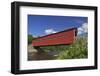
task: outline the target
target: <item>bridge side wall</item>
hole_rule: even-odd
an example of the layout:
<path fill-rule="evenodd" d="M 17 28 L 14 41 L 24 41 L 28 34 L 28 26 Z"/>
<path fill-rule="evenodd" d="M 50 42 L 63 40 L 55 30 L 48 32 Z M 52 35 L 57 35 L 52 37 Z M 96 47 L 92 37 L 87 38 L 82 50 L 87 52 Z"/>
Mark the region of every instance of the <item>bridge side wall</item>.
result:
<path fill-rule="evenodd" d="M 73 43 L 75 40 L 75 33 L 76 29 L 72 29 L 72 30 L 62 32 L 55 34 L 46 36 L 41 38 L 36 38 L 38 39 L 33 40 L 32 45 L 35 46 L 50 46 L 55 45 L 68 44 L 68 45 Z"/>

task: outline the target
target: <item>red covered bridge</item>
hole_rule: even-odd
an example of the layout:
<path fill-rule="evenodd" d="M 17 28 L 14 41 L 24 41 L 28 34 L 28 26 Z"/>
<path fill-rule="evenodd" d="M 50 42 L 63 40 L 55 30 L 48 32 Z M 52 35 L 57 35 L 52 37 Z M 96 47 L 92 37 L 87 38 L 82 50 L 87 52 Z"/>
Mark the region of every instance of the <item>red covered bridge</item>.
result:
<path fill-rule="evenodd" d="M 39 46 L 46 46 L 59 45 L 64 45 L 64 44 L 68 45 L 73 43 L 74 42 L 77 35 L 77 28 L 70 28 L 72 29 L 65 30 L 57 33 L 51 34 L 45 36 L 39 37 L 35 39 L 32 41 L 32 45 L 36 47 Z"/>

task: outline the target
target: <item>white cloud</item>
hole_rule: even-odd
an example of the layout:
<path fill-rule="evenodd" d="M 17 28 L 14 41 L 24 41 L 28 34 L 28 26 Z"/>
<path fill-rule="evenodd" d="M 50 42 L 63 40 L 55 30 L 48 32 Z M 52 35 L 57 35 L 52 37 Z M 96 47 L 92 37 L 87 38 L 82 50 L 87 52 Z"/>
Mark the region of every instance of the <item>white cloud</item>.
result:
<path fill-rule="evenodd" d="M 34 38 L 35 36 L 35 38 L 39 36 L 33 35 Z"/>
<path fill-rule="evenodd" d="M 78 28 L 78 35 L 82 34 L 83 33 L 87 33 L 88 31 L 88 24 L 87 23 L 83 23 L 81 27 Z"/>
<path fill-rule="evenodd" d="M 53 29 L 46 29 L 45 32 L 46 34 L 50 34 L 55 33 L 57 32 Z"/>

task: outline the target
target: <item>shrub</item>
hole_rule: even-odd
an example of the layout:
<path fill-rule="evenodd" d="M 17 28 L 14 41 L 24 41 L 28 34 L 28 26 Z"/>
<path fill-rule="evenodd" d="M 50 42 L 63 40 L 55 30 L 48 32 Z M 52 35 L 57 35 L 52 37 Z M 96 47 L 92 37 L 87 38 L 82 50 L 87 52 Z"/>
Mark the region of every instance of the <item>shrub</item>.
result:
<path fill-rule="evenodd" d="M 68 47 L 67 50 L 64 51 L 60 53 L 58 59 L 76 59 L 83 58 L 87 58 L 88 54 L 87 43 L 87 39 L 85 38 L 80 38 L 76 40 L 76 42 Z"/>

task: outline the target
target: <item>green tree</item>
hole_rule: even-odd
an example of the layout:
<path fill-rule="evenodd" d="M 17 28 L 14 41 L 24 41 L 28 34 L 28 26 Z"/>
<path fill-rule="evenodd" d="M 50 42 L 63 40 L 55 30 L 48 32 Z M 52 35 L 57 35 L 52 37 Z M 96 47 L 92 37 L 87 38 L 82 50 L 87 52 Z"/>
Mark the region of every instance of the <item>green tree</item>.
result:
<path fill-rule="evenodd" d="M 32 35 L 28 35 L 28 44 L 31 44 L 33 39 L 33 36 Z"/>

